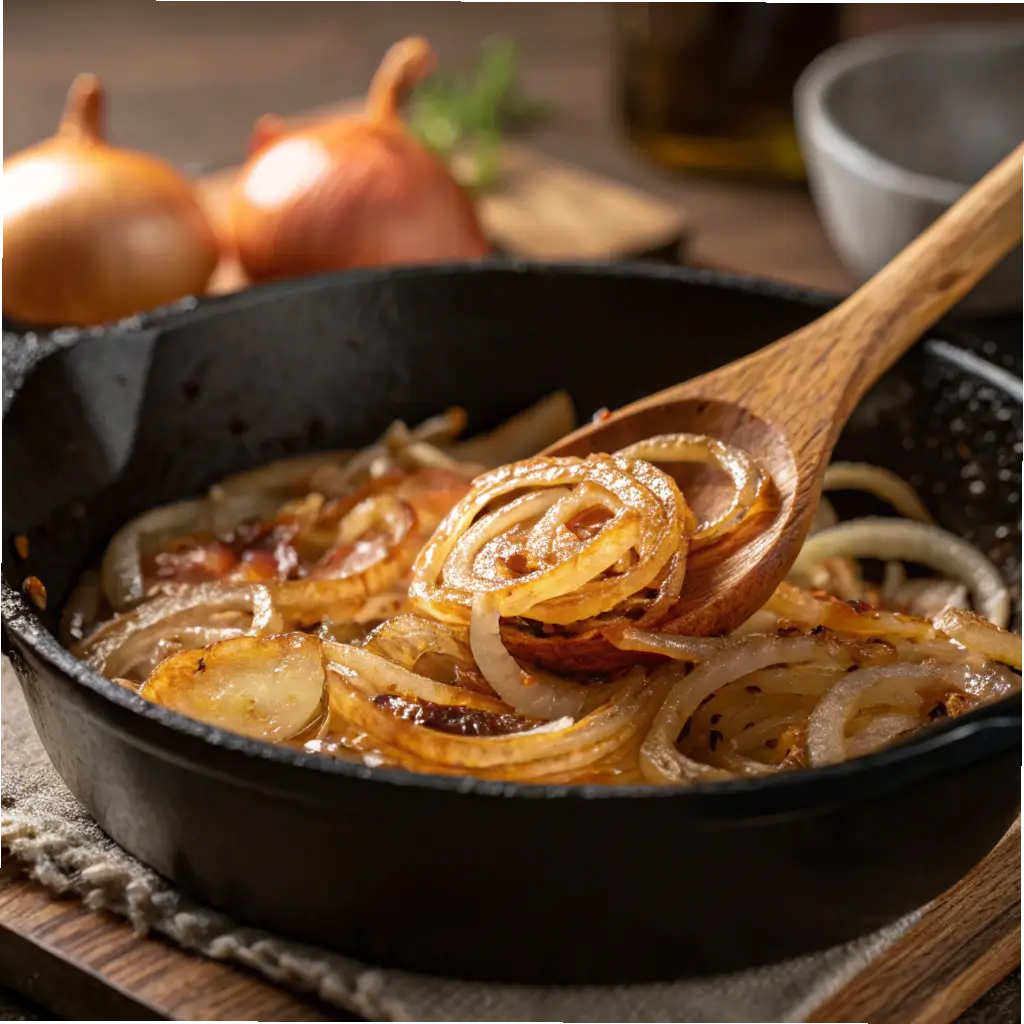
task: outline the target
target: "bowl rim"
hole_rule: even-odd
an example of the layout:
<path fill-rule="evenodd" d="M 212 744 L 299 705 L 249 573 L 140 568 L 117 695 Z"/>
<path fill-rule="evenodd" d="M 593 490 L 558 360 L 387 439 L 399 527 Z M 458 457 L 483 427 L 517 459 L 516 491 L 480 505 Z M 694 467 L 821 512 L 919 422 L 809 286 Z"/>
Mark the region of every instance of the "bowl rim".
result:
<path fill-rule="evenodd" d="M 959 199 L 972 184 L 912 170 L 886 158 L 841 127 L 832 115 L 828 94 L 839 79 L 885 57 L 924 51 L 974 50 L 980 48 L 991 50 L 1024 48 L 1024 22 L 1008 20 L 986 25 L 938 25 L 901 28 L 852 39 L 829 48 L 812 61 L 800 76 L 794 88 L 794 108 L 803 150 L 819 148 L 876 185 L 947 206 Z M 1012 141 L 1007 148 L 1008 154 L 1016 143 Z"/>
<path fill-rule="evenodd" d="M 648 798 L 705 801 L 711 799 L 741 801 L 764 792 L 787 793 L 803 805 L 819 805 L 824 794 L 836 795 L 832 787 L 858 786 L 865 777 L 891 779 L 890 770 L 915 766 L 925 774 L 941 773 L 955 746 L 993 728 L 1020 728 L 1021 714 L 1009 707 L 1013 696 L 993 705 L 998 717 L 952 720 L 922 738 L 844 762 L 804 771 L 698 783 L 682 787 L 647 784 L 621 786 L 548 784 L 495 781 L 468 775 L 441 775 L 365 765 L 257 740 L 191 718 L 147 700 L 101 675 L 66 649 L 42 621 L 22 591 L 0 578 L 3 649 L 19 677 L 29 668 L 23 653 L 11 639 L 18 640 L 51 670 L 100 699 L 146 721 L 168 736 L 195 740 L 235 756 L 316 772 L 322 779 L 332 776 L 379 784 L 508 799 L 579 799 L 600 802 Z M 274 300 L 279 295 L 304 294 L 351 282 L 391 281 L 397 278 L 504 273 L 523 275 L 599 276 L 639 280 L 665 280 L 792 301 L 822 311 L 840 300 L 835 294 L 748 275 L 649 263 L 538 262 L 514 259 L 490 259 L 476 262 L 338 272 L 259 286 L 229 295 L 187 300 L 98 328 L 62 329 L 47 337 L 33 336 L 32 355 L 10 375 L 5 346 L 3 419 L 31 371 L 54 355 L 90 338 L 175 329 L 197 320 Z M 947 341 L 946 346 L 971 357 L 961 368 L 977 374 L 982 366 L 995 370 L 990 382 L 1005 391 L 1002 368 Z M 141 735 L 129 738 L 140 744 L 153 745 Z M 956 333 L 939 329 L 939 333 L 955 341 Z M 161 756 L 174 756 L 162 745 Z"/>

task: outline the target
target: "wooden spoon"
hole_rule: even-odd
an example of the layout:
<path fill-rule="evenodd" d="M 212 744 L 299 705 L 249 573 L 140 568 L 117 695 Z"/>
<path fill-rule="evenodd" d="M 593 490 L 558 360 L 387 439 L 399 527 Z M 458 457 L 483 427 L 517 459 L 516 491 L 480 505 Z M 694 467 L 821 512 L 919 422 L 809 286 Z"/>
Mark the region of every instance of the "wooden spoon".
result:
<path fill-rule="evenodd" d="M 714 635 L 734 629 L 762 606 L 789 571 L 808 533 L 819 502 L 824 471 L 841 430 L 860 398 L 919 337 L 959 300 L 1022 238 L 1022 144 L 875 276 L 842 303 L 806 327 L 738 361 L 634 403 L 571 434 L 546 450 L 545 455 L 584 455 L 596 452 L 613 452 L 649 436 L 677 432 L 705 434 L 732 443 L 754 455 L 771 475 L 778 495 L 777 511 L 765 517 L 763 530 L 730 550 L 703 549 L 691 556 L 680 601 L 663 628 L 687 635 Z M 697 482 L 697 490 L 686 488 L 687 500 L 700 511 L 712 484 Z"/>

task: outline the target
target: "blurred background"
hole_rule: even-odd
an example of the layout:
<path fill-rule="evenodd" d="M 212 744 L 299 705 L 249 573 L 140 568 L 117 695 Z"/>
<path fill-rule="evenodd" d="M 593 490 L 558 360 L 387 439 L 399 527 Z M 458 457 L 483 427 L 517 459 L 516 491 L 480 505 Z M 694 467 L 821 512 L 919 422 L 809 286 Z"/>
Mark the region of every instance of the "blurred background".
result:
<path fill-rule="evenodd" d="M 289 114 L 362 92 L 386 47 L 404 34 L 425 33 L 444 62 L 465 62 L 474 56 L 482 39 L 493 33 L 512 34 L 521 44 L 524 87 L 557 105 L 560 114 L 593 126 L 611 126 L 616 115 L 613 57 L 615 50 L 614 7 L 641 8 L 642 4 L 562 3 L 458 3 L 452 2 L 323 4 L 318 2 L 162 3 L 146 0 L 7 0 L 4 6 L 4 155 L 8 155 L 50 134 L 72 76 L 87 69 L 101 76 L 111 92 L 110 133 L 127 144 L 156 152 L 179 165 L 204 168 L 241 159 L 253 120 L 269 110 Z M 1024 17 L 1019 4 L 845 4 L 811 6 L 838 9 L 841 35 L 852 36 L 898 26 L 934 22 L 993 20 Z M 710 6 L 694 4 L 656 4 L 658 8 Z"/>
<path fill-rule="evenodd" d="M 111 141 L 158 155 L 195 177 L 242 162 L 254 120 L 267 111 L 289 116 L 364 93 L 383 52 L 397 39 L 412 32 L 427 36 L 445 69 L 471 67 L 485 38 L 501 33 L 517 43 L 521 93 L 544 106 L 547 116 L 530 124 L 530 147 L 641 189 L 684 210 L 689 223 L 689 258 L 701 264 L 765 275 L 774 265 L 791 282 L 845 291 L 854 281 L 823 240 L 810 202 L 780 190 L 767 204 L 758 188 L 800 178 L 802 171 L 789 117 L 792 84 L 807 60 L 836 41 L 903 26 L 1013 20 L 1024 24 L 1024 7 L 1016 4 L 851 4 L 353 3 L 160 3 L 149 0 L 9 0 L 5 7 L 4 157 L 51 134 L 73 75 L 86 70 L 99 74 L 108 94 L 107 123 Z M 694 146 L 676 134 L 681 123 L 714 138 L 758 136 L 753 151 Z M 723 186 L 722 175 L 683 175 L 679 167 L 717 171 L 729 166 L 751 172 Z M 728 98 L 720 86 L 734 71 L 743 82 Z"/>

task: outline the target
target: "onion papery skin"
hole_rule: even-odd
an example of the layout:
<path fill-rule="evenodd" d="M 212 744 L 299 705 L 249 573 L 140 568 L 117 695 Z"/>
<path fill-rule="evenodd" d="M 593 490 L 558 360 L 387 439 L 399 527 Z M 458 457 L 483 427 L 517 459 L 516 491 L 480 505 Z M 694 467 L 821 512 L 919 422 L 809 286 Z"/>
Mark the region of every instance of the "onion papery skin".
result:
<path fill-rule="evenodd" d="M 433 68 L 433 55 L 424 40 L 407 38 L 388 52 L 371 86 L 368 108 L 364 115 L 335 118 L 316 125 L 284 131 L 268 119 L 257 125 L 253 154 L 240 173 L 232 197 L 229 217 L 231 238 L 241 266 L 251 281 L 260 282 L 343 269 L 479 259 L 489 252 L 471 200 L 440 159 L 413 137 L 397 115 L 397 96 Z"/>
<path fill-rule="evenodd" d="M 59 134 L 4 161 L 3 313 L 25 324 L 91 326 L 133 315 L 205 291 L 220 256 L 217 240 L 189 181 L 170 165 L 150 155 L 109 145 L 102 137 L 100 123 L 102 94 L 96 78 L 83 74 L 73 84 Z"/>

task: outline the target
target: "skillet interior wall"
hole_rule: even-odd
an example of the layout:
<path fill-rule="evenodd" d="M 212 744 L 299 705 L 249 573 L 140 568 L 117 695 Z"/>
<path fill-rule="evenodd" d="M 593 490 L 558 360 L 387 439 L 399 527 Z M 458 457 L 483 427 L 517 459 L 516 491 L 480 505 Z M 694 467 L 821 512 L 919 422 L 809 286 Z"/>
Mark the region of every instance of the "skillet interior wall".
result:
<path fill-rule="evenodd" d="M 798 327 L 815 313 L 803 302 L 779 303 L 788 288 L 732 293 L 724 304 L 718 292 L 689 283 L 709 276 L 676 271 L 608 271 L 502 268 L 354 274 L 280 286 L 205 305 L 180 323 L 90 336 L 38 366 L 7 416 L 4 467 L 5 576 L 16 587 L 28 572 L 39 576 L 49 588 L 49 626 L 77 576 L 124 520 L 159 503 L 195 494 L 226 473 L 301 450 L 368 444 L 397 416 L 413 424 L 450 404 L 467 407 L 472 431 L 492 426 L 555 388 L 568 387 L 582 417 L 605 405 L 614 407 L 740 356 Z M 995 389 L 918 348 L 868 396 L 840 443 L 839 456 L 879 462 L 905 475 L 917 485 L 940 522 L 988 549 L 1020 593 L 1020 408 Z M 10 547 L 17 533 L 29 535 L 31 555 L 24 564 Z"/>

